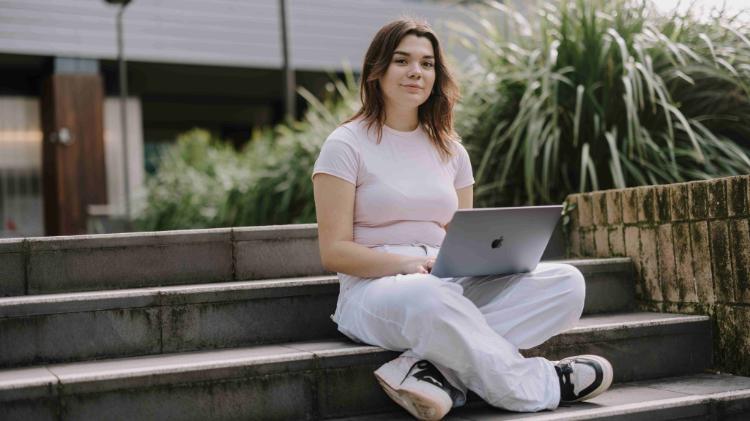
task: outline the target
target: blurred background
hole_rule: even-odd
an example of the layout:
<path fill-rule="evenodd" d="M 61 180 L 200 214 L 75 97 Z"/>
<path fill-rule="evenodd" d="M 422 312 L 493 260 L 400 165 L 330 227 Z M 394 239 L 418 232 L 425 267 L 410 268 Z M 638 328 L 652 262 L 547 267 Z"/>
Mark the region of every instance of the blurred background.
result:
<path fill-rule="evenodd" d="M 750 119 L 750 33 L 744 1 L 611 1 L 329 0 L 55 0 L 1 0 L 0 13 L 0 237 L 14 237 L 315 222 L 309 173 L 325 136 L 358 108 L 358 75 L 364 53 L 375 32 L 387 21 L 405 15 L 425 18 L 437 31 L 464 96 L 456 111 L 456 127 L 473 159 L 477 206 L 558 203 L 573 192 L 701 179 L 749 172 Z"/>

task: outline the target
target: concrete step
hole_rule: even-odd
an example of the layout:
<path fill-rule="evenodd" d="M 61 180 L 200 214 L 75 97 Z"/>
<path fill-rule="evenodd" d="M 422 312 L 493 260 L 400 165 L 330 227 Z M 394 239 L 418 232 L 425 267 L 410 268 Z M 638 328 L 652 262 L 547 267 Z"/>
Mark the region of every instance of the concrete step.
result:
<path fill-rule="evenodd" d="M 329 273 L 322 268 L 318 249 L 316 224 L 292 225 L 114 234 L 0 240 L 0 296 L 14 296 L 148 287 L 324 275 Z M 581 263 L 593 270 L 613 271 L 617 269 Z"/>
<path fill-rule="evenodd" d="M 341 337 L 329 316 L 334 312 L 338 291 L 338 280 L 331 276 L 205 284 L 89 292 L 68 293 L 0 298 L 0 367 L 6 367 L 142 355 L 324 338 Z M 588 291 L 584 312 L 588 314 L 631 310 L 634 302 L 634 294 L 629 271 L 632 266 L 629 260 L 621 259 L 571 261 L 585 273 Z"/>
<path fill-rule="evenodd" d="M 110 419 L 114 420 L 151 419 L 313 419 L 349 416 L 396 410 L 395 406 L 380 389 L 372 375 L 372 371 L 399 353 L 344 341 L 308 341 L 230 349 L 44 366 L 0 371 L 0 419 Z M 700 373 L 711 364 L 710 327 L 708 317 L 653 313 L 630 314 L 586 317 L 576 328 L 555 338 L 529 354 L 541 353 L 554 360 L 570 354 L 599 353 L 612 360 L 616 382 Z"/>
<path fill-rule="evenodd" d="M 101 290 L 244 280 L 319 275 L 327 273 L 321 266 L 317 242 L 317 224 L 299 224 L 290 225 L 110 234 L 48 237 L 0 240 L 0 296 Z"/>
<path fill-rule="evenodd" d="M 558 408 L 554 411 L 545 411 L 537 413 L 516 413 L 493 408 L 483 403 L 477 402 L 451 411 L 444 421 L 508 421 L 521 419 L 531 421 L 602 420 L 614 421 L 679 420 L 750 420 L 750 378 L 721 374 L 697 374 L 693 375 L 619 384 L 614 385 L 609 391 L 587 402 Z M 409 421 L 414 419 L 403 410 L 380 414 L 335 419 L 338 421 L 353 421 L 368 420 Z"/>

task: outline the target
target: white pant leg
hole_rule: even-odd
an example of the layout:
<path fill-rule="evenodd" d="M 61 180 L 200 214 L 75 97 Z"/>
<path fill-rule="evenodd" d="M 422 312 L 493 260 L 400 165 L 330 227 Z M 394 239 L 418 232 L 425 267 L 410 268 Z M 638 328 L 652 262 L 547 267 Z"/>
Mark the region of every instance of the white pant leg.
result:
<path fill-rule="evenodd" d="M 498 278 L 492 277 L 459 278 L 455 281 L 464 288 L 464 295 L 478 307 L 493 330 L 520 349 L 528 349 L 541 344 L 551 337 L 573 327 L 580 318 L 583 309 L 585 297 L 585 282 L 583 276 L 578 269 L 571 265 L 558 263 L 540 263 L 532 272 L 512 275 Z"/>
<path fill-rule="evenodd" d="M 548 339 L 573 327 L 580 318 L 585 300 L 585 280 L 580 271 L 574 266 L 560 263 L 541 263 L 531 272 L 498 277 L 492 276 L 454 278 L 449 280 L 463 286 L 463 294 L 479 308 L 489 325 L 500 335 L 520 349 L 528 349 L 541 344 Z M 438 365 L 438 367 L 452 384 L 456 385 L 455 376 L 449 368 Z M 438 248 L 428 248 L 428 255 L 437 256 Z"/>
<path fill-rule="evenodd" d="M 393 350 L 411 350 L 410 355 L 417 355 L 453 372 L 448 379 L 455 375 L 461 383 L 453 386 L 471 389 L 491 405 L 515 411 L 534 411 L 556 408 L 559 402 L 559 384 L 557 375 L 551 363 L 544 358 L 524 358 L 518 351 L 516 345 L 506 340 L 488 325 L 478 307 L 464 296 L 461 285 L 429 275 L 412 274 L 360 280 L 348 279 L 346 293 L 340 298 L 337 316 L 340 330 L 354 339 Z"/>
<path fill-rule="evenodd" d="M 492 329 L 519 349 L 527 349 L 541 344 L 551 337 L 573 327 L 582 313 L 585 297 L 585 281 L 579 270 L 571 265 L 551 263 L 540 263 L 533 272 L 500 277 L 492 276 L 457 278 L 452 280 L 464 288 L 463 294 L 477 306 Z M 456 373 L 449 368 L 439 364 L 435 364 L 448 380 L 460 390 L 465 390 Z M 460 406 L 464 402 L 457 402 L 455 406 Z"/>

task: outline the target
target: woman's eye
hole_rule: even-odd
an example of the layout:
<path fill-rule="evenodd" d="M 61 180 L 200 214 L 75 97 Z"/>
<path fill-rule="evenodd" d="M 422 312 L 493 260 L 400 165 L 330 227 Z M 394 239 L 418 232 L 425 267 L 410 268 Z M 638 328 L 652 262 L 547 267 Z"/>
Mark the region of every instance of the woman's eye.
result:
<path fill-rule="evenodd" d="M 396 59 L 395 62 L 398 63 L 404 63 L 407 61 L 404 59 Z"/>
<path fill-rule="evenodd" d="M 434 67 L 434 64 L 430 62 L 427 62 L 423 64 L 425 65 L 425 66 L 430 68 Z"/>

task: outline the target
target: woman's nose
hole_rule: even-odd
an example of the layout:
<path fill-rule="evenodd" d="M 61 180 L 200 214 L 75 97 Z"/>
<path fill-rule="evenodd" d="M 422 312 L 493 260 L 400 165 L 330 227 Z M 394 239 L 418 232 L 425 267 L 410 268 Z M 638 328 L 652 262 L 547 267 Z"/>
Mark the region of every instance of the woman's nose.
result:
<path fill-rule="evenodd" d="M 419 64 L 416 64 L 416 66 L 411 66 L 409 70 L 409 75 L 410 77 L 421 76 L 421 69 Z"/>

